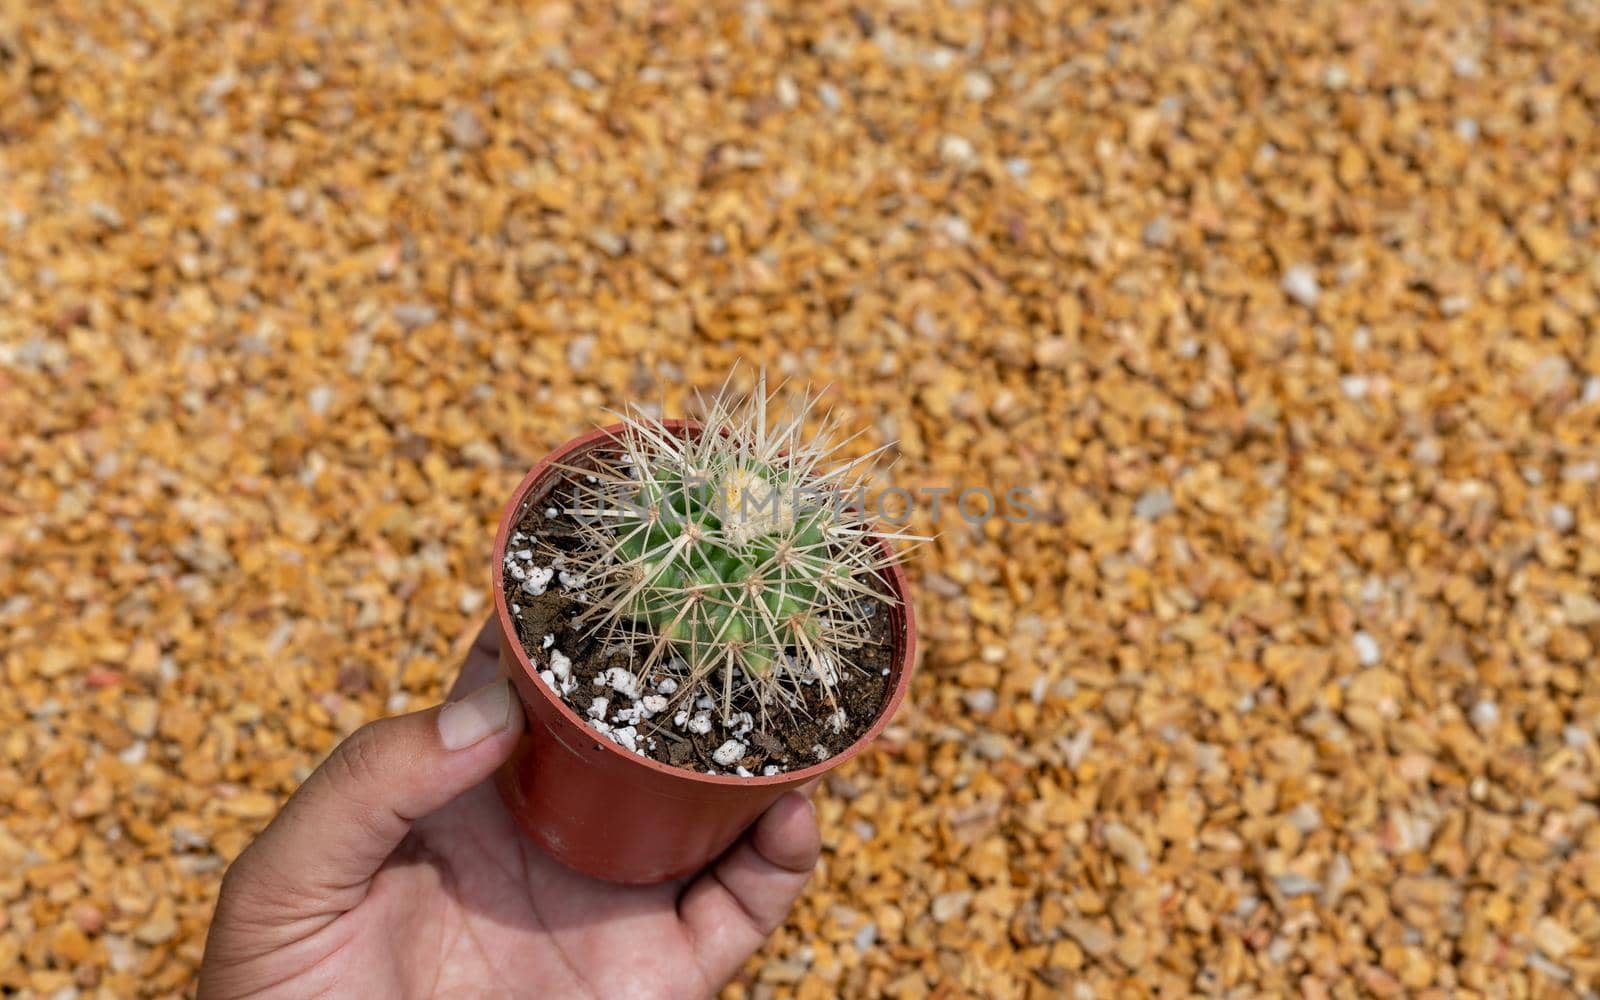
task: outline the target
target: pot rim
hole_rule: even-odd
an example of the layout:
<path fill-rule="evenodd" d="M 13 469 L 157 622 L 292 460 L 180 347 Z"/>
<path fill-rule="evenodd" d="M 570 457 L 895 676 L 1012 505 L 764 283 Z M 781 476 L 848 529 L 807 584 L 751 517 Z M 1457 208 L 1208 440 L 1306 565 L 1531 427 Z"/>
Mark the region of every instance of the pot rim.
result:
<path fill-rule="evenodd" d="M 668 776 L 706 785 L 744 788 L 799 784 L 822 775 L 855 757 L 889 725 L 909 686 L 917 641 L 915 617 L 903 565 L 893 561 L 886 570 L 890 587 L 900 604 L 891 610 L 901 615 L 901 641 L 890 645 L 899 648 L 898 662 L 891 669 L 894 683 L 873 724 L 859 737 L 836 755 L 805 768 L 767 776 L 716 775 L 666 764 L 624 749 L 593 729 L 540 677 L 518 635 L 507 604 L 504 583 L 504 554 L 513 525 L 528 493 L 555 469 L 555 463 L 598 441 L 616 438 L 626 425 L 620 422 L 587 431 L 546 454 L 521 480 L 501 514 L 493 548 L 492 571 L 494 605 L 502 633 L 520 669 L 526 673 L 542 697 L 565 719 L 615 757 Z M 700 428 L 697 421 L 683 419 L 659 420 L 660 425 L 673 432 Z M 879 536 L 878 543 L 887 550 L 889 544 Z"/>

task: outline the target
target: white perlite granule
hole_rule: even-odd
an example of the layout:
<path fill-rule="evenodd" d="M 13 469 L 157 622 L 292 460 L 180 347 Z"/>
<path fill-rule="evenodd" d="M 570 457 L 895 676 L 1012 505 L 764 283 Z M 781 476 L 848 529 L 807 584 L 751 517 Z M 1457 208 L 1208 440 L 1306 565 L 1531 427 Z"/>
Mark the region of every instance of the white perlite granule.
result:
<path fill-rule="evenodd" d="M 522 590 L 531 596 L 539 596 L 545 593 L 549 583 L 554 575 L 554 571 L 546 567 L 531 567 L 526 570 L 526 574 L 521 583 Z"/>
<path fill-rule="evenodd" d="M 550 655 L 550 669 L 557 677 L 565 680 L 571 675 L 571 661 L 565 654 L 558 650 L 553 650 Z"/>
<path fill-rule="evenodd" d="M 714 761 L 719 765 L 725 767 L 731 767 L 744 757 L 747 750 L 746 744 L 734 739 L 730 739 L 721 745 L 712 755 Z"/>
<path fill-rule="evenodd" d="M 609 686 L 619 694 L 631 700 L 636 700 L 639 696 L 639 682 L 636 676 L 625 668 L 611 667 L 602 672 L 601 677 L 605 684 Z"/>

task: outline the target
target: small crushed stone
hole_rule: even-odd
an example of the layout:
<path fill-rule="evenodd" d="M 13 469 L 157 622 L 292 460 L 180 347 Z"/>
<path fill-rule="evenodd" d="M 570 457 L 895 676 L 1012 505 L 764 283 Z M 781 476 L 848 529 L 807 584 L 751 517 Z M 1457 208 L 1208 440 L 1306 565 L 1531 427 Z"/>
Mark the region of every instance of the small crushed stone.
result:
<path fill-rule="evenodd" d="M 941 532 L 913 563 L 925 657 L 906 704 L 881 741 L 817 792 L 825 858 L 803 899 L 727 996 L 1594 995 L 1600 980 L 1600 357 L 1600 142 L 1593 3 L 1060 3 L 404 4 L 83 5 L 64 2 L 0 6 L 0 803 L 0 991 L 39 996 L 172 996 L 189 988 L 221 872 L 329 748 L 367 719 L 437 701 L 484 609 L 491 533 L 509 490 L 541 454 L 633 397 L 684 413 L 688 384 L 713 391 L 736 357 L 821 385 L 846 424 L 898 442 L 895 483 L 1032 490 L 1034 518 L 974 525 L 920 508 L 909 529 Z"/>

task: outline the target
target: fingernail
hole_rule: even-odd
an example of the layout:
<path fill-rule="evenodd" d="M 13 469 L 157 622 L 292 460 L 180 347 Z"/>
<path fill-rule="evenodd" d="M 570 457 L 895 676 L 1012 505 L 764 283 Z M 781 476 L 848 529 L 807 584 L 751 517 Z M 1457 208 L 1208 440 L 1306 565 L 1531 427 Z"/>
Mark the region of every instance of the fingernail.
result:
<path fill-rule="evenodd" d="M 447 704 L 438 715 L 438 727 L 442 745 L 448 750 L 460 750 L 471 746 L 496 733 L 508 729 L 512 707 L 510 686 L 507 680 L 501 679 L 480 688 L 459 701 Z"/>

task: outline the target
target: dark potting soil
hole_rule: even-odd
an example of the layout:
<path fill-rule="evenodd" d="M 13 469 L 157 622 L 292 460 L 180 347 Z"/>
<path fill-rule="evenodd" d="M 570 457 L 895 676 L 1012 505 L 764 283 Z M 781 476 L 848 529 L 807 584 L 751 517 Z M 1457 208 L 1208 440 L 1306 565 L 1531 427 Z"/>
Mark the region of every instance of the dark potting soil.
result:
<path fill-rule="evenodd" d="M 840 652 L 844 663 L 833 691 L 836 702 L 848 718 L 837 732 L 828 722 L 837 709 L 826 700 L 821 684 L 799 685 L 800 706 L 768 705 L 764 722 L 761 707 L 750 690 L 734 696 L 731 717 L 748 711 L 756 727 L 738 738 L 723 724 L 719 710 L 710 711 L 711 731 L 699 735 L 673 725 L 673 718 L 682 707 L 694 708 L 681 689 L 670 697 L 669 709 L 635 725 L 644 754 L 663 763 L 698 771 L 733 774 L 738 766 L 757 776 L 768 766 L 776 766 L 780 773 L 804 768 L 839 754 L 863 735 L 879 717 L 889 687 L 891 662 L 890 614 L 883 602 L 875 602 L 868 620 L 869 643 Z M 512 608 L 518 638 L 537 670 L 548 668 L 551 652 L 558 649 L 570 659 L 576 685 L 561 699 L 585 720 L 594 697 L 613 693 L 593 681 L 607 669 L 618 666 L 638 675 L 652 645 L 643 639 L 608 644 L 591 633 L 590 624 L 576 620 L 588 606 L 553 577 L 542 595 L 532 596 L 508 573 L 504 579 L 508 608 Z M 554 554 L 579 548 L 576 532 L 564 515 L 546 516 L 547 508 L 564 509 L 568 480 L 539 502 L 525 504 L 514 528 L 529 540 L 519 544 L 536 549 L 535 565 L 546 565 Z M 713 760 L 712 754 L 732 738 L 748 746 L 746 757 L 724 769 Z M 623 706 L 621 698 L 613 698 L 605 720 L 610 724 Z M 639 678 L 652 692 L 665 674 Z M 546 649 L 546 636 L 555 641 Z M 595 739 L 607 738 L 597 730 Z"/>

